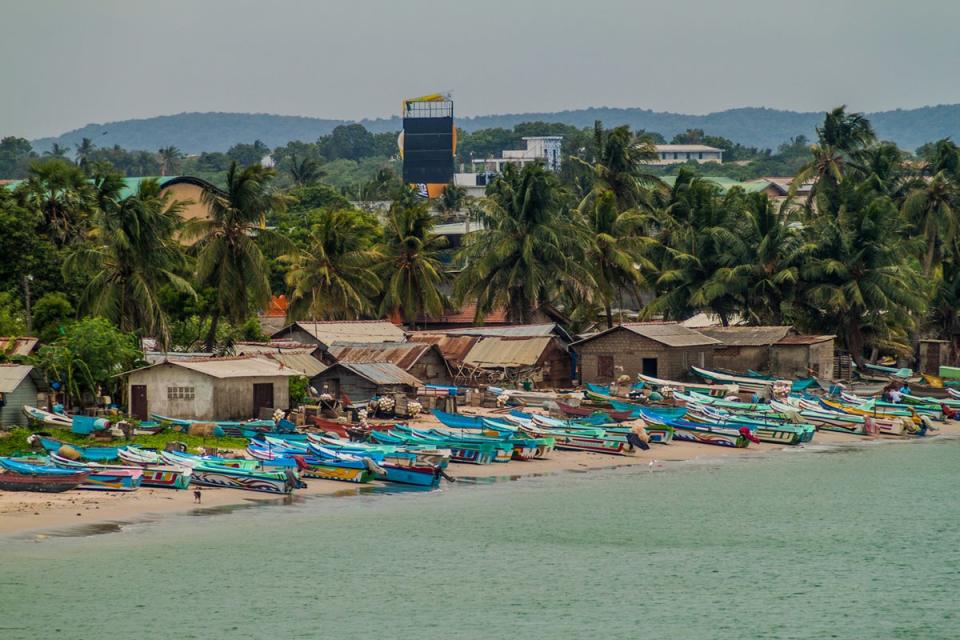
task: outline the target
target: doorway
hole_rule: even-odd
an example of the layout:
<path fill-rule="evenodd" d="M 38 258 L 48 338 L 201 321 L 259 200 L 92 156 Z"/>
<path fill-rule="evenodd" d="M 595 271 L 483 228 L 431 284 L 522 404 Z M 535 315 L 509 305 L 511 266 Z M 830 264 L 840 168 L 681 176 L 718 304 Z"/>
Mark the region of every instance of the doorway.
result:
<path fill-rule="evenodd" d="M 131 385 L 130 390 L 130 403 L 131 415 L 141 421 L 146 421 L 149 419 L 147 398 L 147 385 Z"/>
<path fill-rule="evenodd" d="M 658 377 L 658 358 L 642 358 L 642 374 L 649 377 Z"/>
<path fill-rule="evenodd" d="M 274 408 L 274 385 L 271 383 L 255 383 L 253 386 L 253 416 L 255 419 L 260 418 L 260 413 L 261 409 L 266 408 L 270 409 Z"/>

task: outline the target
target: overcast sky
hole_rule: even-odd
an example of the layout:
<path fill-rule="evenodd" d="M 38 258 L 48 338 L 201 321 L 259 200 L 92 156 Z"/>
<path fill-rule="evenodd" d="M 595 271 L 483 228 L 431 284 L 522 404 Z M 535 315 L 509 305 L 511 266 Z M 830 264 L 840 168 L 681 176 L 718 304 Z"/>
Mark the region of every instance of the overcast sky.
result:
<path fill-rule="evenodd" d="M 302 0 L 0 0 L 0 134 L 33 137 L 56 134 L 90 123 L 193 111 L 259 112 L 341 118 L 381 117 L 398 113 L 401 98 L 452 90 L 458 115 L 561 110 L 592 106 L 636 107 L 699 114 L 744 105 L 800 110 L 823 110 L 842 103 L 862 112 L 960 102 L 960 1 L 956 0 L 697 0 Z"/>

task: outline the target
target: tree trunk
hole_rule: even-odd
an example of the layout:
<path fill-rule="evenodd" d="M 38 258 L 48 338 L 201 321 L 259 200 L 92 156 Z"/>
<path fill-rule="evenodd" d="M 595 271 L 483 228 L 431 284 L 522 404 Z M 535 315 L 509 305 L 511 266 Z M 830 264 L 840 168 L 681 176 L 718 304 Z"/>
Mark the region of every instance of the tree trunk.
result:
<path fill-rule="evenodd" d="M 218 308 L 214 313 L 211 319 L 211 324 L 205 342 L 205 348 L 207 352 L 212 352 L 216 343 L 216 336 L 221 313 Z"/>
<path fill-rule="evenodd" d="M 605 300 L 605 310 L 607 329 L 613 328 L 613 324 L 612 309 L 609 300 Z"/>

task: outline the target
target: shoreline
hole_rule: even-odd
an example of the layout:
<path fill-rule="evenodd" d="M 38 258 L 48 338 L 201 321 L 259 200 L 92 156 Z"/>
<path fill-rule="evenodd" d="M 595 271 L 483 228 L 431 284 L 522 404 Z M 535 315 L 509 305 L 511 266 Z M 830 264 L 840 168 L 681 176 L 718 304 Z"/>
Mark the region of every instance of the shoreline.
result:
<path fill-rule="evenodd" d="M 0 492 L 0 537 L 34 534 L 43 537 L 59 535 L 72 528 L 148 522 L 171 514 L 204 513 L 239 506 L 264 506 L 323 496 L 355 496 L 362 493 L 364 488 L 398 486 L 378 481 L 361 485 L 325 480 L 308 480 L 306 489 L 298 490 L 291 497 L 229 489 L 203 487 L 201 504 L 193 503 L 193 489 L 181 490 L 142 488 L 134 492 L 101 492 L 77 490 L 56 494 L 17 492 Z M 653 445 L 649 451 L 632 456 L 615 456 L 588 452 L 554 451 L 548 459 L 502 464 L 475 465 L 451 463 L 447 473 L 464 481 L 549 475 L 564 472 L 577 472 L 645 465 L 652 466 L 674 463 L 764 457 L 777 453 L 806 451 L 815 452 L 847 445 L 860 446 L 874 443 L 902 444 L 960 438 L 960 421 L 940 425 L 936 435 L 920 438 L 905 438 L 858 436 L 826 431 L 818 432 L 813 442 L 806 445 L 788 446 L 770 443 L 751 443 L 749 447 L 740 449 L 676 441 L 668 445 Z"/>

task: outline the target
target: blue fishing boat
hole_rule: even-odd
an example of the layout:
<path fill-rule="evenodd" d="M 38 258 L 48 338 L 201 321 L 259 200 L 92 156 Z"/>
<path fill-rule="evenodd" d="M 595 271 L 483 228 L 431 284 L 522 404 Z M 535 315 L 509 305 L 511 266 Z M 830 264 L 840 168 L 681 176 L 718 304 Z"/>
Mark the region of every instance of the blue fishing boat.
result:
<path fill-rule="evenodd" d="M 88 479 L 89 475 L 86 471 L 71 469 L 61 469 L 54 467 L 15 461 L 9 458 L 0 457 L 0 490 L 7 491 L 22 491 L 56 493 L 67 491 L 76 488 Z"/>
<path fill-rule="evenodd" d="M 59 453 L 65 457 L 72 457 L 64 454 L 64 451 L 72 450 L 79 454 L 83 460 L 95 462 L 106 462 L 113 461 L 118 459 L 118 447 L 87 447 L 69 443 L 65 443 L 50 437 L 34 434 L 29 440 L 36 438 L 44 449 L 50 452 Z"/>

